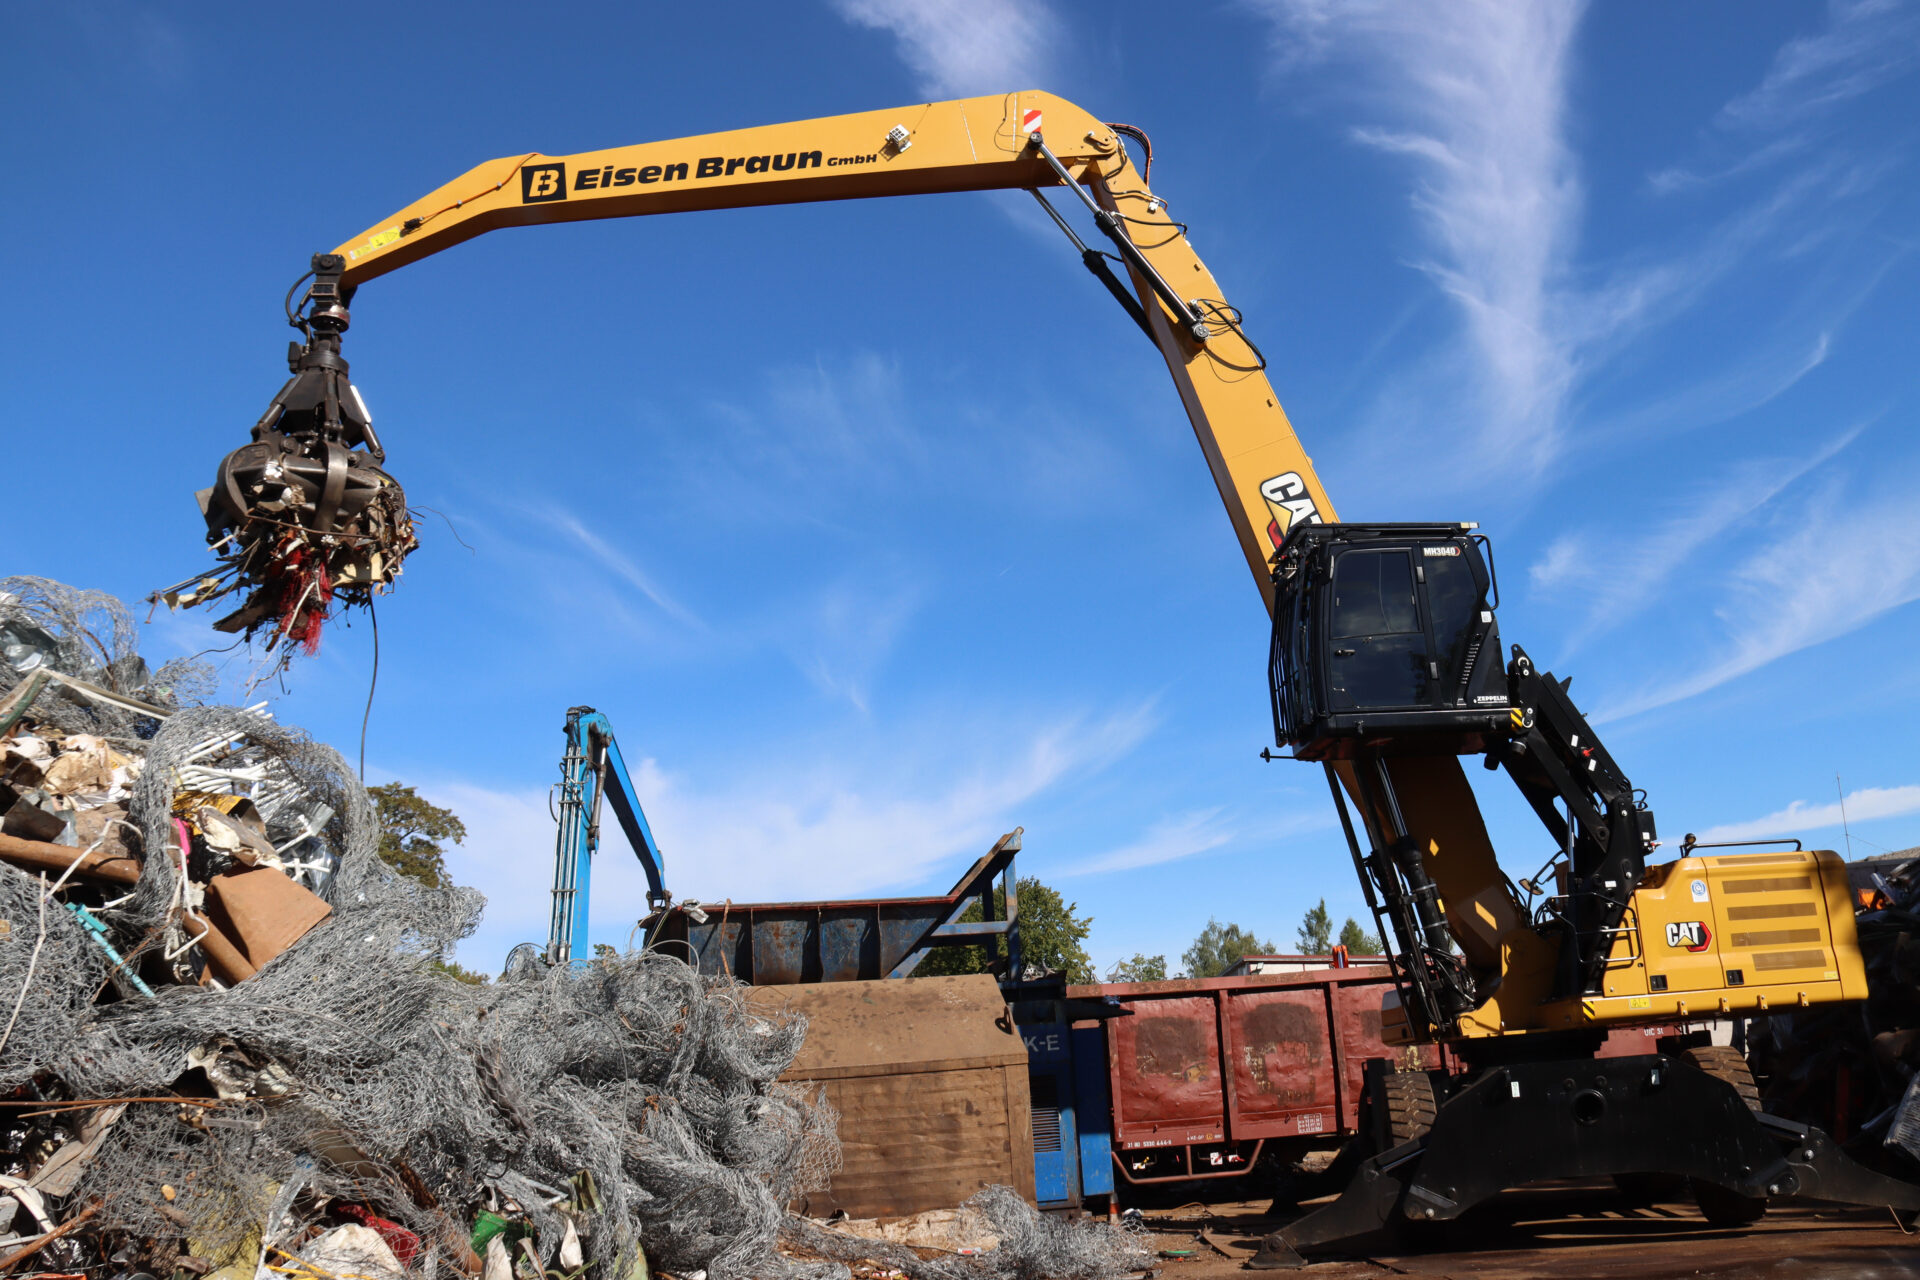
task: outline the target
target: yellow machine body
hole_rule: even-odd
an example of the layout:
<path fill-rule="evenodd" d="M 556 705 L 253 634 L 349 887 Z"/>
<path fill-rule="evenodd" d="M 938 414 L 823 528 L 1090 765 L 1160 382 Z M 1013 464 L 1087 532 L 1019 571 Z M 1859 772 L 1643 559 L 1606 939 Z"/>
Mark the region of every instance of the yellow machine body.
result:
<path fill-rule="evenodd" d="M 1552 976 L 1554 948 L 1517 917 L 1506 894 L 1469 896 L 1458 911 L 1449 906 L 1448 921 L 1464 945 L 1496 948 L 1505 980 L 1492 999 L 1460 1020 L 1459 1039 L 1585 1028 L 1609 1029 L 1758 1015 L 1841 1001 L 1866 999 L 1867 984 L 1844 861 L 1833 851 L 1782 851 L 1687 857 L 1648 868 L 1613 945 L 1601 994 L 1549 1000 L 1542 997 Z M 1397 999 L 1389 1000 L 1384 1019 L 1389 1043 L 1415 1043 L 1433 1038 L 1429 1028 L 1413 1028 Z M 1430 853 L 1430 866 L 1445 863 Z"/>
<path fill-rule="evenodd" d="M 1866 975 L 1857 939 L 1851 891 L 1843 860 L 1833 851 L 1780 851 L 1686 858 L 1649 868 L 1612 950 L 1602 995 L 1547 1004 L 1542 1011 L 1549 1026 L 1620 1025 L 1757 1014 L 1867 997 Z"/>

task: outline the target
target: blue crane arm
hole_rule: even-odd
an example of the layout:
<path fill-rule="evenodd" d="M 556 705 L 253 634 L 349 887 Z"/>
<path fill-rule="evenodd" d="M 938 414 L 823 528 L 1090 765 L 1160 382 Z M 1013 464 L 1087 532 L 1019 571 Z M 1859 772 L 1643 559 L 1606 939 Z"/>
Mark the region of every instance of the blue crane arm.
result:
<path fill-rule="evenodd" d="M 648 881 L 648 901 L 653 906 L 664 905 L 670 896 L 664 888 L 664 860 L 658 848 L 619 749 L 609 726 L 605 738 L 605 775 L 602 790 L 611 804 L 630 845 L 640 862 Z M 602 725 L 606 723 L 604 717 L 597 717 Z M 594 837 L 597 846 L 597 819 Z"/>
<path fill-rule="evenodd" d="M 550 964 L 572 963 L 577 942 L 583 949 L 587 940 L 592 858 L 599 846 L 601 800 L 611 798 L 616 816 L 648 879 L 648 903 L 657 908 L 671 901 L 663 882 L 664 862 L 638 800 L 637 793 L 606 716 L 585 706 L 569 709 L 565 726 L 566 750 L 562 760 L 552 910 L 547 958 Z"/>

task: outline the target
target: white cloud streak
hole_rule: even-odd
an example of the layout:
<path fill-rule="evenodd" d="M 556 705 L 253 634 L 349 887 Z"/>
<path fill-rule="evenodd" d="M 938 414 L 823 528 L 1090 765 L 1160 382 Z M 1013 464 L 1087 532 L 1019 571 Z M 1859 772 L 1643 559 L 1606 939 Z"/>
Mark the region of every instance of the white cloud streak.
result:
<path fill-rule="evenodd" d="M 1671 435 L 1677 430 L 1703 428 L 1740 417 L 1777 399 L 1826 363 L 1832 351 L 1832 333 L 1871 292 L 1870 284 L 1833 312 L 1821 318 L 1829 325 L 1809 341 L 1779 342 L 1751 353 L 1743 363 L 1715 376 L 1697 380 L 1680 389 L 1608 418 L 1604 430 L 1594 435 L 1609 444 L 1655 432 Z M 1702 283 L 1709 269 L 1702 267 Z"/>
<path fill-rule="evenodd" d="M 1797 799 L 1783 809 L 1757 819 L 1713 827 L 1697 834 L 1702 842 L 1760 839 L 1842 826 L 1843 822 L 1854 823 L 1920 814 L 1920 785 L 1906 785 L 1892 788 L 1866 788 L 1847 794 L 1844 802 L 1810 804 Z"/>
<path fill-rule="evenodd" d="M 1610 531 L 1603 546 L 1590 535 L 1568 535 L 1555 540 L 1528 572 L 1533 585 L 1544 592 L 1574 591 L 1589 605 L 1584 622 L 1565 646 L 1569 652 L 1594 635 L 1623 623 L 1648 609 L 1674 574 L 1717 538 L 1764 509 L 1815 469 L 1847 447 L 1867 426 L 1864 422 L 1835 437 L 1814 454 L 1800 461 L 1753 460 L 1737 467 L 1715 487 L 1681 502 L 1682 513 L 1637 540 Z"/>
<path fill-rule="evenodd" d="M 783 619 L 778 642 L 785 645 L 795 665 L 821 693 L 847 701 L 863 714 L 870 713 L 870 684 L 925 600 L 922 578 L 898 564 L 884 570 L 885 582 L 869 585 L 848 576 L 820 591 L 805 608 Z"/>
<path fill-rule="evenodd" d="M 613 547 L 570 514 L 553 510 L 545 510 L 538 513 L 543 520 L 575 541 L 604 568 L 639 592 L 665 614 L 684 625 L 703 630 L 706 625 L 688 609 L 670 596 L 629 556 Z"/>
<path fill-rule="evenodd" d="M 1153 825 L 1141 839 L 1127 845 L 1069 865 L 1054 872 L 1055 876 L 1068 877 L 1137 869 L 1194 856 L 1225 846 L 1239 833 L 1223 822 L 1220 807 L 1165 818 Z"/>
<path fill-rule="evenodd" d="M 1412 161 L 1422 176 L 1412 199 L 1435 255 L 1419 265 L 1460 309 L 1485 411 L 1482 464 L 1503 462 L 1536 473 L 1558 452 L 1560 420 L 1579 364 L 1578 336 L 1590 321 L 1566 313 L 1583 305 L 1564 279 L 1578 228 L 1582 191 L 1563 130 L 1572 40 L 1583 11 L 1582 4 L 1518 5 L 1491 0 L 1464 0 L 1443 6 L 1410 6 L 1378 0 L 1247 0 L 1274 23 L 1282 64 L 1335 57 L 1358 64 L 1372 104 L 1392 122 L 1354 130 L 1356 141 Z"/>
<path fill-rule="evenodd" d="M 1915 476 L 1889 477 L 1878 495 L 1863 497 L 1845 492 L 1837 481 L 1800 496 L 1781 513 L 1786 532 L 1736 568 L 1726 600 L 1715 612 L 1726 637 L 1718 652 L 1700 667 L 1618 702 L 1594 717 L 1597 723 L 1618 720 L 1702 694 L 1796 652 L 1847 634 L 1920 597 L 1920 507 L 1913 502 Z"/>
<path fill-rule="evenodd" d="M 1830 152 L 1824 141 L 1832 109 L 1868 93 L 1920 62 L 1920 9 L 1910 0 L 1830 0 L 1822 29 L 1793 39 L 1781 46 L 1758 85 L 1724 104 L 1704 142 L 1708 152 L 1747 148 L 1708 167 L 1671 166 L 1649 175 L 1649 188 L 1659 196 L 1694 191 L 1761 171 L 1795 154 Z"/>
<path fill-rule="evenodd" d="M 1779 49 L 1760 85 L 1724 106 L 1720 123 L 1735 127 L 1774 127 L 1865 94 L 1920 61 L 1920 10 L 1907 0 L 1829 0 L 1827 25 L 1820 32 L 1791 40 Z"/>
<path fill-rule="evenodd" d="M 848 22 L 894 35 L 901 56 L 928 95 L 945 98 L 1040 88 L 1049 53 L 1064 38 L 1060 23 L 1044 0 L 833 0 L 833 6 Z"/>

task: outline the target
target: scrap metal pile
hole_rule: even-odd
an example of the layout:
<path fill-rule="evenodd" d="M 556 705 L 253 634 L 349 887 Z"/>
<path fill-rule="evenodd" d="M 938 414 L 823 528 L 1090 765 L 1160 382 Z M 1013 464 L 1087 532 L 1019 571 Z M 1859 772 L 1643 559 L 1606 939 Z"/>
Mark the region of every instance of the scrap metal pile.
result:
<path fill-rule="evenodd" d="M 1749 1023 L 1750 1059 L 1764 1084 L 1763 1097 L 1768 1111 L 1825 1127 L 1862 1163 L 1910 1179 L 1920 1167 L 1920 849 L 1849 864 L 1859 941 L 1867 972 L 1869 996 L 1864 1005 L 1848 1004 L 1775 1015 Z"/>
<path fill-rule="evenodd" d="M 377 820 L 366 793 L 337 752 L 255 710 L 188 705 L 204 674 L 184 665 L 148 673 L 119 602 L 37 579 L 0 581 L 0 805 L 0 1270 L 118 1277 L 429 1277 L 455 1271 L 489 1280 L 577 1280 L 590 1276 L 830 1277 L 893 1246 L 849 1239 L 788 1212 L 786 1205 L 825 1184 L 840 1160 L 834 1113 L 798 1085 L 779 1082 L 806 1033 L 801 1017 L 750 1009 L 738 984 L 702 977 L 674 955 L 643 951 L 501 984 L 465 984 L 437 964 L 476 925 L 483 902 L 471 889 L 424 887 L 379 859 Z M 1007 1192 L 977 1200 L 1002 1244 L 975 1258 L 902 1251 L 886 1267 L 929 1280 L 1099 1277 L 1137 1268 L 1137 1249 L 1105 1227 L 1051 1223 Z"/>

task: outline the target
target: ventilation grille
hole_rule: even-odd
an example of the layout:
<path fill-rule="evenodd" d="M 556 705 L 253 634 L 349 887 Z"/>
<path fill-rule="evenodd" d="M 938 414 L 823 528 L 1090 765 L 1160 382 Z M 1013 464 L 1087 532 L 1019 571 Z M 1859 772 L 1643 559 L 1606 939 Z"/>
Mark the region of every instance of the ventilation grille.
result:
<path fill-rule="evenodd" d="M 1057 1078 L 1051 1075 L 1030 1076 L 1030 1088 L 1033 1147 L 1036 1153 L 1057 1152 L 1061 1150 L 1061 1128 Z"/>

